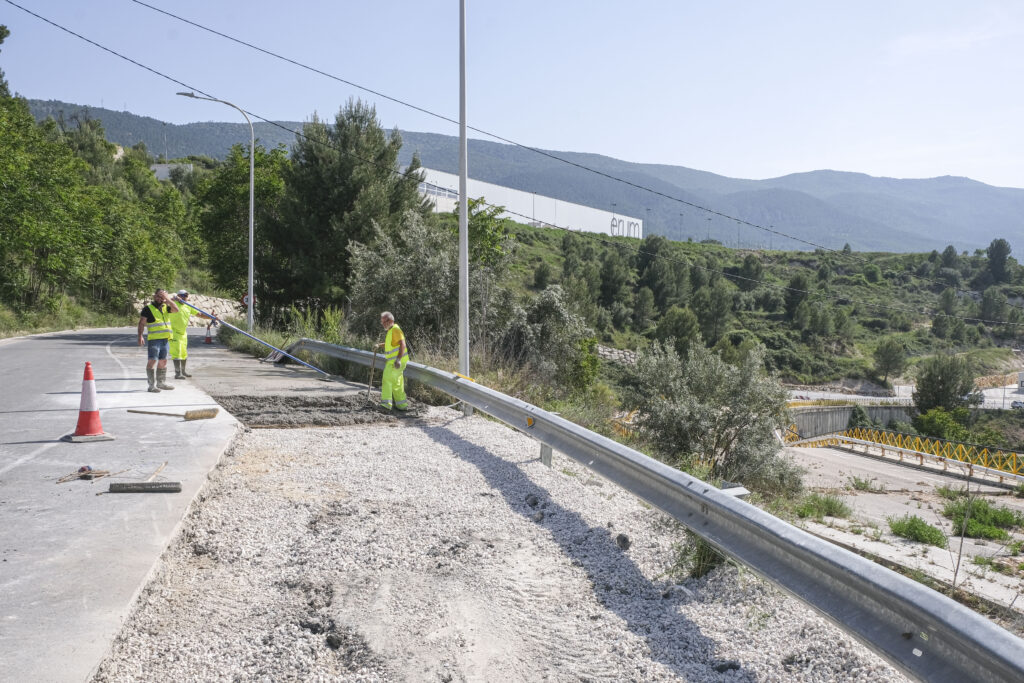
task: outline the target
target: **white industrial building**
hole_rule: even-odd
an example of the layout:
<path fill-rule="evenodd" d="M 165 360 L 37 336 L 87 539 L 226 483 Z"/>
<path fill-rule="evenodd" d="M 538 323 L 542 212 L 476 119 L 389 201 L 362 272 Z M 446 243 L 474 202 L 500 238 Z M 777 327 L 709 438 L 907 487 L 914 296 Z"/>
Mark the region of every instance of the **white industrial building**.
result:
<path fill-rule="evenodd" d="M 502 216 L 518 222 L 538 227 L 551 227 L 606 234 L 614 236 L 643 237 L 643 221 L 638 218 L 556 199 L 535 193 L 527 192 L 468 178 L 467 183 L 467 193 L 471 199 L 485 198 L 486 204 L 505 207 L 506 211 Z M 435 212 L 451 212 L 458 203 L 459 175 L 423 168 L 425 180 L 419 187 L 420 193 L 430 198 L 435 204 Z"/>

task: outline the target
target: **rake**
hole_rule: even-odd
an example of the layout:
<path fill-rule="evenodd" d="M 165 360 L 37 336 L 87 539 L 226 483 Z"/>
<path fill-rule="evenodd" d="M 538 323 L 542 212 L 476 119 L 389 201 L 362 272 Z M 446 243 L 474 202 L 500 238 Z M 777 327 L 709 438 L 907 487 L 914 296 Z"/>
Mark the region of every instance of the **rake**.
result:
<path fill-rule="evenodd" d="M 214 418 L 219 412 L 219 408 L 206 408 L 186 411 L 184 414 L 130 409 L 126 412 L 153 415 L 158 415 L 180 417 L 187 421 L 206 419 Z"/>
<path fill-rule="evenodd" d="M 367 383 L 366 397 L 366 401 L 369 402 L 370 400 L 370 395 L 372 387 L 376 358 L 377 356 L 376 347 L 374 347 L 373 359 L 372 360 L 368 384 Z"/>

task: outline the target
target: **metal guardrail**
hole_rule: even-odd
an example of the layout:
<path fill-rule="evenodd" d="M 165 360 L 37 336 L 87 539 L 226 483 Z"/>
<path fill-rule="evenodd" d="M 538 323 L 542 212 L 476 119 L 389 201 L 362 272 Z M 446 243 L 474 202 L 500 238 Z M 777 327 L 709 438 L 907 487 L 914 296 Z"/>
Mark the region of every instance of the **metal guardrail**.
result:
<path fill-rule="evenodd" d="M 1021 459 L 1020 455 L 1013 453 L 1013 460 L 1006 458 L 1001 460 L 983 461 L 977 458 L 969 459 L 944 454 L 942 449 L 924 450 L 920 448 L 907 447 L 900 439 L 883 440 L 869 434 L 879 430 L 866 430 L 859 428 L 801 439 L 787 441 L 786 445 L 792 447 L 839 447 L 843 444 L 863 445 L 867 448 L 879 448 L 883 458 L 888 450 L 902 461 L 904 456 L 917 458 L 922 466 L 925 459 L 943 466 L 944 471 L 951 465 L 961 466 L 968 476 L 987 476 L 998 480 L 1001 485 L 1007 481 L 1016 484 L 1024 484 L 1024 473 L 1019 466 Z M 1017 473 L 997 466 L 1011 464 L 1018 469 Z M 883 433 L 904 437 L 910 442 L 910 435 L 904 435 L 887 432 Z M 939 442 L 948 444 L 952 442 Z"/>
<path fill-rule="evenodd" d="M 873 407 L 908 407 L 914 405 L 913 399 L 896 397 L 882 397 L 878 398 L 862 397 L 852 397 L 848 398 L 791 398 L 787 400 L 787 406 L 791 408 L 812 407 L 847 407 L 857 405 Z"/>
<path fill-rule="evenodd" d="M 843 436 L 874 442 L 880 445 L 923 453 L 1013 475 L 1024 475 L 1024 456 L 1016 452 L 917 435 L 909 435 L 887 430 L 859 427 L 839 432 Z"/>
<path fill-rule="evenodd" d="M 820 539 L 683 472 L 532 405 L 441 370 L 410 362 L 405 376 L 445 392 L 566 455 L 675 518 L 743 564 L 820 612 L 911 677 L 928 681 L 1019 682 L 1024 679 L 1024 642 L 975 612 L 926 587 L 855 554 Z M 304 350 L 367 366 L 371 364 L 372 353 L 303 338 L 288 349 L 292 353 Z"/>

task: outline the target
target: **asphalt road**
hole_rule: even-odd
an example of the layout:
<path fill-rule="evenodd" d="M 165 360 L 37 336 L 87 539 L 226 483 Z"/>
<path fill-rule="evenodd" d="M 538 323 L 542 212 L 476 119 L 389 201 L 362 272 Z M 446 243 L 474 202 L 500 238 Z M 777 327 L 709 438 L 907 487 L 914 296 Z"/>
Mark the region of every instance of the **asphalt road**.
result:
<path fill-rule="evenodd" d="M 214 419 L 186 421 L 178 418 L 127 413 L 128 407 L 178 413 L 217 405 L 191 381 L 172 380 L 176 390 L 148 394 L 145 376 L 145 350 L 137 346 L 134 327 L 55 333 L 0 341 L 0 538 L 0 679 L 15 681 L 83 681 L 91 675 L 116 635 L 135 598 L 203 483 L 236 432 L 239 423 L 222 409 Z M 90 443 L 70 443 L 61 440 L 77 423 L 85 361 L 92 362 L 103 429 L 116 440 Z M 109 494 L 108 482 L 145 481 L 167 462 L 155 481 L 177 481 L 182 483 L 182 493 Z M 190 345 L 190 369 L 200 375 L 220 346 L 202 344 L 205 331 L 197 329 Z M 85 466 L 121 474 L 106 479 L 60 483 L 56 480 Z"/>

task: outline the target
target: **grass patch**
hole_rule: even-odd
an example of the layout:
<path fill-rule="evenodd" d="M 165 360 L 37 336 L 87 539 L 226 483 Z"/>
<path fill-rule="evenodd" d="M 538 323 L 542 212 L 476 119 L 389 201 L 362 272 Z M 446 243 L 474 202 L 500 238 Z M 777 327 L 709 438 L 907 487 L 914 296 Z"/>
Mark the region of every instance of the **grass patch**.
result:
<path fill-rule="evenodd" d="M 824 495 L 816 493 L 811 493 L 805 497 L 796 508 L 795 513 L 801 518 L 814 518 L 819 520 L 827 516 L 846 518 L 851 514 L 851 508 L 845 504 L 839 496 L 831 494 Z"/>
<path fill-rule="evenodd" d="M 1004 540 L 1010 538 L 1007 529 L 1019 526 L 1024 522 L 1024 514 L 1005 507 L 995 507 L 989 501 L 982 499 L 960 498 L 947 502 L 943 509 L 943 515 L 953 521 L 953 535 L 995 540 Z"/>
<path fill-rule="evenodd" d="M 885 488 L 882 485 L 878 486 L 874 485 L 872 480 L 855 476 L 850 476 L 848 486 L 854 490 L 866 492 L 884 492 Z"/>
<path fill-rule="evenodd" d="M 918 542 L 936 546 L 942 548 L 947 547 L 947 539 L 942 530 L 929 524 L 917 516 L 908 516 L 901 517 L 889 517 L 887 520 L 890 530 L 894 535 Z"/>
<path fill-rule="evenodd" d="M 690 530 L 686 531 L 687 540 L 686 544 L 678 544 L 674 545 L 675 555 L 674 562 L 666 573 L 675 581 L 681 582 L 688 578 L 700 578 L 725 562 L 726 558 L 717 548 Z"/>
<path fill-rule="evenodd" d="M 73 297 L 59 297 L 48 300 L 45 310 L 17 311 L 0 303 L 0 338 L 11 337 L 48 332 L 89 328 L 117 327 L 132 326 L 138 323 L 138 313 L 125 311 L 120 313 L 101 310 L 88 306 L 81 306 Z"/>
<path fill-rule="evenodd" d="M 935 489 L 937 495 L 942 498 L 948 500 L 956 500 L 966 496 L 968 491 L 963 487 L 954 488 L 947 485 L 943 485 Z"/>
<path fill-rule="evenodd" d="M 1007 567 L 993 560 L 992 558 L 983 556 L 973 556 L 973 564 L 987 568 L 1000 573 L 1007 571 Z"/>

